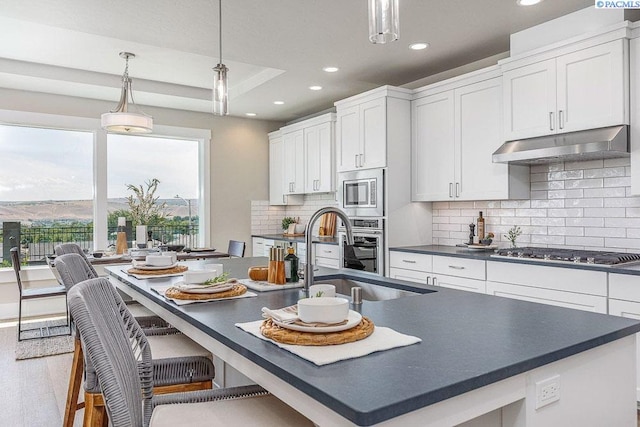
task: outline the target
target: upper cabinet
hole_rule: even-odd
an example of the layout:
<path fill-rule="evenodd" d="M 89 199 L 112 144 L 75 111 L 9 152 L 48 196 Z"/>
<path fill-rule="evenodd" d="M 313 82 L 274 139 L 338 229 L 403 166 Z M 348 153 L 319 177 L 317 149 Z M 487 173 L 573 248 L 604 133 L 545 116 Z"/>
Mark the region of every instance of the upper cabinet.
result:
<path fill-rule="evenodd" d="M 629 64 L 628 39 L 619 39 L 613 41 L 561 54 L 546 53 L 537 60 L 530 57 L 503 64 L 504 120 L 504 140 L 512 140 L 617 125 L 629 123 Z"/>
<path fill-rule="evenodd" d="M 289 181 L 285 179 L 285 155 L 283 139 L 280 131 L 269 133 L 269 195 L 270 205 L 302 205 L 304 200 L 302 195 L 289 195 L 284 193 L 285 187 L 288 187 Z"/>
<path fill-rule="evenodd" d="M 390 106 L 390 99 L 410 99 L 411 91 L 403 89 L 385 86 L 348 99 L 337 102 L 336 143 L 337 172 L 343 172 L 364 169 L 388 167 L 387 144 L 389 140 L 389 121 L 395 117 L 396 105 Z"/>
<path fill-rule="evenodd" d="M 306 193 L 323 193 L 335 191 L 334 129 L 334 124 L 333 115 L 331 115 L 331 120 L 304 129 L 304 144 L 306 164 L 304 187 Z"/>
<path fill-rule="evenodd" d="M 270 205 L 299 205 L 304 203 L 304 194 L 334 192 L 335 188 L 335 113 L 328 113 L 281 128 L 279 131 L 270 133 Z"/>
<path fill-rule="evenodd" d="M 502 83 L 496 66 L 485 71 L 477 72 L 468 78 L 458 78 L 418 90 L 412 105 L 412 201 L 474 200 L 490 200 L 514 198 L 527 198 L 529 194 L 529 168 L 492 163 L 492 153 L 502 144 Z"/>

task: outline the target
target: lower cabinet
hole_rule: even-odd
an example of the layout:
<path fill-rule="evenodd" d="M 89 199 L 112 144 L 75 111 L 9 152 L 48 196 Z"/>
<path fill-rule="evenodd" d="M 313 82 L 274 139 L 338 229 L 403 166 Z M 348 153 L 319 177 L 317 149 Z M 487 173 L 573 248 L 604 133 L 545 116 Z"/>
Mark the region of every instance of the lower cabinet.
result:
<path fill-rule="evenodd" d="M 265 256 L 264 243 L 264 238 L 254 237 L 252 239 L 252 256 L 257 257 Z"/>
<path fill-rule="evenodd" d="M 314 244 L 315 258 L 315 265 L 317 266 L 333 268 L 340 268 L 340 249 L 338 245 L 316 243 Z"/>
<path fill-rule="evenodd" d="M 432 285 L 455 289 L 480 293 L 486 293 L 486 282 L 482 280 L 471 279 L 467 278 L 435 274 L 431 278 Z"/>
<path fill-rule="evenodd" d="M 390 267 L 389 273 L 391 278 L 401 280 L 407 281 L 419 284 L 424 284 L 431 285 L 431 278 L 430 273 L 419 271 Z"/>

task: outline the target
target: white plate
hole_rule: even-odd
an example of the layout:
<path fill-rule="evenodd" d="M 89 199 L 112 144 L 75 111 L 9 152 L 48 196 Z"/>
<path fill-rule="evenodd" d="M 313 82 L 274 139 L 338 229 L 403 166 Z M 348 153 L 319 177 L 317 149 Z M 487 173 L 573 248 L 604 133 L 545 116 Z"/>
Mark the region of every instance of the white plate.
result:
<path fill-rule="evenodd" d="M 170 265 L 164 266 L 154 266 L 138 263 L 136 264 L 138 265 L 134 265 L 134 268 L 142 270 L 151 271 L 169 269 L 176 267 L 178 264 L 177 262 Z"/>
<path fill-rule="evenodd" d="M 497 248 L 499 246 L 495 245 L 468 245 L 467 248 L 469 250 L 474 250 L 478 251 L 487 250 L 492 250 Z"/>
<path fill-rule="evenodd" d="M 173 285 L 181 291 L 186 293 L 201 294 L 213 294 L 222 292 L 227 291 L 233 288 L 235 283 L 230 283 L 224 286 L 213 287 L 209 286 L 200 286 L 196 288 L 197 285 L 186 285 L 184 281 L 180 281 Z"/>
<path fill-rule="evenodd" d="M 115 255 L 107 256 L 103 255 L 103 256 L 99 258 L 95 257 L 92 256 L 92 259 L 96 261 L 105 260 L 114 260 L 122 258 L 124 256 L 121 254 L 117 255 Z"/>
<path fill-rule="evenodd" d="M 295 324 L 290 324 L 279 322 L 272 318 L 273 323 L 281 327 L 292 330 L 303 332 L 322 333 L 337 332 L 350 329 L 356 326 L 361 322 L 362 318 L 361 314 L 353 310 L 349 310 L 346 324 L 344 324 L 333 326 L 306 326 Z"/>

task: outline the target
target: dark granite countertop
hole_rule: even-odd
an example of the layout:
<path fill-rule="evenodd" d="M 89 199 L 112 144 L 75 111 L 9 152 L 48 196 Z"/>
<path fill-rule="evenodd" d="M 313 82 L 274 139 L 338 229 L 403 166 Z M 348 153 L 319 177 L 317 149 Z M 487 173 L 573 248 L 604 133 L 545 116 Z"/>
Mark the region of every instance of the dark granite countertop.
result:
<path fill-rule="evenodd" d="M 436 245 L 423 245 L 419 246 L 393 247 L 389 251 L 425 254 L 465 258 L 489 261 L 515 263 L 576 269 L 599 271 L 622 274 L 636 275 L 640 275 L 640 264 L 636 264 L 624 266 L 605 266 L 581 263 L 571 263 L 556 261 L 533 260 L 524 258 L 511 257 L 502 257 L 492 256 L 495 252 L 491 250 L 485 251 L 470 250 L 463 247 Z"/>
<path fill-rule="evenodd" d="M 296 243 L 305 243 L 305 236 L 294 236 L 296 237 L 285 236 L 282 234 L 255 234 L 251 237 L 255 237 Z M 316 243 L 330 244 L 337 245 L 338 243 L 338 238 L 331 236 L 313 236 L 313 242 Z"/>
<path fill-rule="evenodd" d="M 315 283 L 332 278 L 368 279 L 393 288 L 411 289 L 421 295 L 377 302 L 365 301 L 359 310 L 377 325 L 390 327 L 399 332 L 420 337 L 423 341 L 418 344 L 376 353 L 319 367 L 266 341 L 258 339 L 234 326 L 235 323 L 259 320 L 262 306 L 276 308 L 291 305 L 297 301 L 300 292 L 296 289 L 259 293 L 258 297 L 177 307 L 150 290 L 149 284 L 169 284 L 181 278 L 137 280 L 122 272 L 122 266 L 105 268 L 112 277 L 133 288 L 241 355 L 358 425 L 371 425 L 525 372 L 640 331 L 640 321 L 456 290 L 426 286 L 414 287 L 404 282 L 349 270 L 318 269 Z M 248 266 L 265 264 L 266 258 L 217 259 L 232 276 L 245 277 Z M 539 328 L 543 324 L 552 324 L 554 328 Z"/>

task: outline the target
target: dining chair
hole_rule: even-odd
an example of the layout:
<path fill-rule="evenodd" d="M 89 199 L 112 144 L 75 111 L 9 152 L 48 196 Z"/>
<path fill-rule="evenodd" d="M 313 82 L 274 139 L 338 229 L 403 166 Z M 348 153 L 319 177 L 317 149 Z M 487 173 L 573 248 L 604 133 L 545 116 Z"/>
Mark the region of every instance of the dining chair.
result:
<path fill-rule="evenodd" d="M 65 254 L 72 253 L 78 254 L 83 257 L 89 269 L 91 270 L 95 278 L 99 276 L 95 269 L 90 262 L 87 257 L 87 256 L 80 246 L 76 243 L 63 243 L 55 246 L 54 248 L 54 252 L 56 256 L 60 256 Z"/>
<path fill-rule="evenodd" d="M 228 250 L 227 252 L 230 258 L 231 257 L 244 257 L 246 245 L 245 242 L 241 241 L 229 240 Z"/>
<path fill-rule="evenodd" d="M 181 425 L 197 426 L 223 425 L 236 426 L 245 425 L 260 426 L 313 426 L 310 421 L 259 386 L 248 386 L 175 394 L 153 395 L 155 370 L 148 338 L 128 310 L 122 299 L 107 279 L 99 278 L 85 281 L 73 287 L 69 293 L 69 307 L 85 346 L 85 352 L 95 368 L 102 390 L 110 422 L 113 427 L 159 427 Z"/>
<path fill-rule="evenodd" d="M 18 341 L 33 339 L 37 339 L 55 336 L 70 335 L 71 332 L 68 306 L 66 302 L 67 292 L 64 286 L 60 285 L 43 288 L 31 288 L 25 289 L 22 284 L 21 273 L 20 256 L 18 247 L 10 248 L 11 261 L 15 274 L 19 292 L 18 334 Z M 66 324 L 69 329 L 69 333 L 63 333 L 52 335 L 50 333 L 49 327 L 40 328 L 22 329 L 22 309 L 23 301 L 44 298 L 57 297 L 60 296 L 65 296 Z M 22 333 L 27 332 L 34 331 L 38 329 L 41 333 L 37 336 L 29 338 L 22 338 Z"/>
<path fill-rule="evenodd" d="M 215 372 L 211 354 L 157 316 L 143 316 L 134 318 L 147 336 L 159 359 L 154 361 L 157 367 L 154 379 L 159 386 L 154 392 L 158 393 L 169 393 L 177 391 L 211 389 Z M 74 351 L 67 396 L 63 426 L 68 427 L 72 426 L 78 409 L 85 408 L 85 425 L 101 425 L 106 418 L 105 408 L 100 386 L 95 374 L 95 370 L 89 360 L 85 360 L 79 334 L 76 333 Z M 79 283 L 89 279 L 97 278 L 88 267 L 85 259 L 77 253 L 68 253 L 56 257 L 54 263 L 68 292 Z M 78 400 L 83 374 L 85 378 L 84 404 L 78 404 Z"/>

